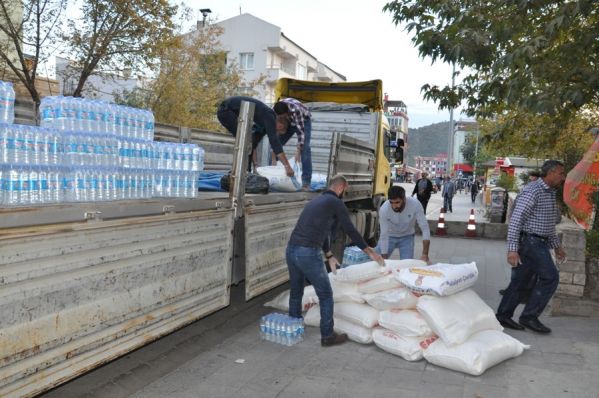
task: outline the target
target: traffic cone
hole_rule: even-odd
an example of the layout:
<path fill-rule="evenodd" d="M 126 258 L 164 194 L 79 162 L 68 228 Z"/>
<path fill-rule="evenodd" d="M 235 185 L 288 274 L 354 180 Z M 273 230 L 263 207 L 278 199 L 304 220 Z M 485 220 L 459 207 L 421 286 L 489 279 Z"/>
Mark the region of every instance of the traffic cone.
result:
<path fill-rule="evenodd" d="M 437 227 L 435 235 L 438 236 L 447 236 L 446 226 L 445 225 L 445 208 L 441 208 Z"/>
<path fill-rule="evenodd" d="M 474 209 L 471 209 L 471 211 L 468 222 L 465 234 L 465 237 L 475 237 L 477 236 L 476 231 L 475 217 L 474 213 Z"/>

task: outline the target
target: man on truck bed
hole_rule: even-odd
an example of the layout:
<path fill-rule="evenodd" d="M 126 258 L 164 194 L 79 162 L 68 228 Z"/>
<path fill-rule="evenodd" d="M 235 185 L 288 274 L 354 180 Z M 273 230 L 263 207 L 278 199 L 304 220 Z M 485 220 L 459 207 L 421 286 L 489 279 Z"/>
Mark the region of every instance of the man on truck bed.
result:
<path fill-rule="evenodd" d="M 298 318 L 302 317 L 302 298 L 306 279 L 312 284 L 319 299 L 321 320 L 320 322 L 321 346 L 330 346 L 343 343 L 347 340 L 347 334 L 336 334 L 333 329 L 333 305 L 332 288 L 323 261 L 321 251 L 325 253 L 326 260 L 334 273 L 339 263 L 330 250 L 331 236 L 339 224 L 356 245 L 382 266 L 384 262 L 383 258 L 367 245 L 363 238 L 351 222 L 347 208 L 341 198 L 348 186 L 347 180 L 341 175 L 337 175 L 331 178 L 328 190 L 310 201 L 304 208 L 290 237 L 286 251 L 286 258 L 290 279 L 289 315 Z"/>
<path fill-rule="evenodd" d="M 294 177 L 294 172 L 286 156 L 276 131 L 276 114 L 272 109 L 262 102 L 253 98 L 241 96 L 234 96 L 226 99 L 221 103 L 217 111 L 217 117 L 220 123 L 234 136 L 236 135 L 238 118 L 242 101 L 253 102 L 255 106 L 253 121 L 254 123 L 252 134 L 252 162 L 256 168 L 256 157 L 255 150 L 262 138 L 267 135 L 271 147 L 278 158 L 284 165 L 287 176 Z"/>
<path fill-rule="evenodd" d="M 282 145 L 285 145 L 290 138 L 295 134 L 297 135 L 297 151 L 301 159 L 302 167 L 302 190 L 309 190 L 310 188 L 312 173 L 312 166 L 310 142 L 311 136 L 311 112 L 299 101 L 292 98 L 286 98 L 274 104 L 273 108 L 277 116 L 277 121 L 282 122 L 277 124 L 277 132 L 282 134 L 278 137 Z M 278 130 L 280 125 L 282 131 Z"/>

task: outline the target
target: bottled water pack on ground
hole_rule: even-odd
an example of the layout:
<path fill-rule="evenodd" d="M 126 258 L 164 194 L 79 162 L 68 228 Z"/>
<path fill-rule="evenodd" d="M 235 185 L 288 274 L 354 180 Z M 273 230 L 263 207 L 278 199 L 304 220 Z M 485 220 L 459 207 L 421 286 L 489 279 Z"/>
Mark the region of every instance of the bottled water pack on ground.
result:
<path fill-rule="evenodd" d="M 291 346 L 303 341 L 304 327 L 303 318 L 294 318 L 284 314 L 276 313 L 272 313 L 262 317 L 260 321 L 260 335 L 262 339 L 284 345 Z"/>

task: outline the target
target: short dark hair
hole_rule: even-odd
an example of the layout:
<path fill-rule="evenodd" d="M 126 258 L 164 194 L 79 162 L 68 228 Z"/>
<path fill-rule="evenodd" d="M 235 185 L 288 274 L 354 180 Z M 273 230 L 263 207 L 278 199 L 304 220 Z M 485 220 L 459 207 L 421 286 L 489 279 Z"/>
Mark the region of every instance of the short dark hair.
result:
<path fill-rule="evenodd" d="M 564 167 L 564 165 L 561 161 L 555 160 L 548 160 L 541 166 L 540 176 L 543 177 L 547 176 L 547 174 L 551 171 L 555 170 L 558 166 Z"/>
<path fill-rule="evenodd" d="M 391 186 L 388 191 L 388 199 L 405 199 L 405 190 L 403 187 L 399 186 Z"/>
<path fill-rule="evenodd" d="M 274 110 L 277 115 L 285 114 L 289 112 L 289 108 L 287 103 L 282 101 L 278 101 L 280 102 L 275 103 L 273 107 Z"/>
<path fill-rule="evenodd" d="M 539 177 L 541 176 L 541 172 L 538 170 L 533 170 L 529 172 L 529 177 Z"/>

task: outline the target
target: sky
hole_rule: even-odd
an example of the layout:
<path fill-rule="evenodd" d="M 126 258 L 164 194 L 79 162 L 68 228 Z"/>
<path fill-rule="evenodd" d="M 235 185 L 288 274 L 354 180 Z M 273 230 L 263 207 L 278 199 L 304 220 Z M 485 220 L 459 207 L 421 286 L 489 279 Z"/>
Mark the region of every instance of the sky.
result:
<path fill-rule="evenodd" d="M 408 34 L 403 28 L 393 25 L 391 14 L 381 11 L 388 0 L 184 0 L 185 4 L 194 11 L 198 19 L 202 19 L 199 9 L 211 8 L 210 20 L 219 21 L 244 13 L 248 13 L 280 27 L 284 34 L 329 67 L 346 77 L 348 81 L 379 79 L 383 80 L 383 88 L 391 100 L 402 100 L 408 106 L 409 127 L 414 128 L 449 120 L 449 111 L 439 111 L 434 103 L 424 101 L 420 89 L 425 83 L 442 85 L 449 84 L 451 77 L 451 67 L 447 64 L 436 63 L 432 65 L 430 59 L 421 59 Z M 454 117 L 457 121 L 461 117 L 456 113 Z"/>

